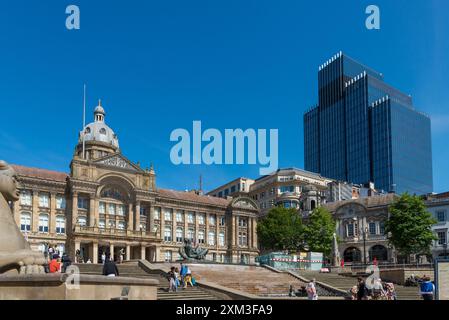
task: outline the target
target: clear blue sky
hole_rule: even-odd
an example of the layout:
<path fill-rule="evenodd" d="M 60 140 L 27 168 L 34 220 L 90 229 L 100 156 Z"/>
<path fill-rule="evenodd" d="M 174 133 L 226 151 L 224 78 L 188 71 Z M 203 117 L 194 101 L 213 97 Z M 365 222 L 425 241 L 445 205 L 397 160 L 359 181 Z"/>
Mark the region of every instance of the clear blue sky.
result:
<path fill-rule="evenodd" d="M 291 1 L 231 0 L 105 1 L 69 0 L 27 1 L 17 0 L 2 4 L 0 12 L 0 105 L 1 111 L 0 142 L 0 158 L 18 164 L 67 171 L 82 125 L 82 85 L 87 82 L 89 116 L 100 97 L 107 112 L 107 122 L 118 134 L 123 153 L 133 161 L 140 161 L 144 167 L 154 163 L 159 187 L 181 189 L 198 187 L 198 176 L 202 172 L 206 191 L 237 176 L 257 177 L 259 166 L 176 166 L 170 163 L 169 152 L 173 144 L 168 138 L 172 130 L 179 127 L 191 130 L 192 120 L 201 120 L 204 128 L 279 128 L 279 163 L 281 167 L 303 167 L 303 111 L 317 101 L 317 67 L 340 50 L 384 74 L 387 82 L 413 96 L 415 106 L 432 117 L 434 186 L 436 192 L 449 190 L 449 151 L 447 139 L 449 132 L 449 18 L 449 0 L 374 0 L 381 10 L 381 31 L 370 31 L 365 28 L 365 8 L 373 1 Z M 81 30 L 71 32 L 65 28 L 65 7 L 71 4 L 79 5 L 81 12 Z"/>

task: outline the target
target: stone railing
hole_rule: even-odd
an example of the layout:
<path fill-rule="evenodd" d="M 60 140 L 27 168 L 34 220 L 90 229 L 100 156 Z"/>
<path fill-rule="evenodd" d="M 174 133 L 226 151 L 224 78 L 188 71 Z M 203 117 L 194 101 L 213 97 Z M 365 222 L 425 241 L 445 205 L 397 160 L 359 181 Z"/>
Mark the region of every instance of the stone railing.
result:
<path fill-rule="evenodd" d="M 99 235 L 107 235 L 124 236 L 129 237 L 152 238 L 157 238 L 157 232 L 141 231 L 137 231 L 125 229 L 109 228 L 105 228 L 86 226 L 81 226 L 77 225 L 74 229 L 74 232 L 81 233 Z"/>

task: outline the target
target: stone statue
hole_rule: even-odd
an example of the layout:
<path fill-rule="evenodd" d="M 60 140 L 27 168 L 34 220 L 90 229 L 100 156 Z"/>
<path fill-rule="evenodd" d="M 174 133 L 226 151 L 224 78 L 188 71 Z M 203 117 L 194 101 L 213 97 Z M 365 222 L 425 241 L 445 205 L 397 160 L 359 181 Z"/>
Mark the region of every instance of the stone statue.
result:
<path fill-rule="evenodd" d="M 333 233 L 333 243 L 332 247 L 333 261 L 333 266 L 340 266 L 340 260 L 341 260 L 338 247 L 338 243 L 336 233 Z"/>
<path fill-rule="evenodd" d="M 185 239 L 184 242 L 184 247 L 180 248 L 179 252 L 182 257 L 187 260 L 190 259 L 203 260 L 208 252 L 208 249 L 200 248 L 198 244 L 195 248 L 193 246 L 190 239 Z"/>
<path fill-rule="evenodd" d="M 37 273 L 44 273 L 43 264 L 46 263 L 44 255 L 40 252 L 32 251 L 29 244 L 25 239 L 14 220 L 8 201 L 14 202 L 19 200 L 20 195 L 15 175 L 15 171 L 5 162 L 0 159 L 0 274 L 6 272 L 11 273 L 18 272 L 22 274 Z"/>

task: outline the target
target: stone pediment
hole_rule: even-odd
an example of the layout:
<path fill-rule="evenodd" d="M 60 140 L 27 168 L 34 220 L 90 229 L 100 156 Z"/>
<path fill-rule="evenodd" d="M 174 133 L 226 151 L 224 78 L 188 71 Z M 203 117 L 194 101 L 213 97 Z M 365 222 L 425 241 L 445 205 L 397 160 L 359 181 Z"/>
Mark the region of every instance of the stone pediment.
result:
<path fill-rule="evenodd" d="M 238 197 L 232 201 L 232 207 L 247 209 L 258 210 L 258 206 L 252 199 L 245 197 Z"/>
<path fill-rule="evenodd" d="M 143 172 L 143 170 L 126 158 L 120 154 L 113 154 L 99 159 L 93 162 L 96 164 L 113 168 L 117 168 L 135 172 Z"/>

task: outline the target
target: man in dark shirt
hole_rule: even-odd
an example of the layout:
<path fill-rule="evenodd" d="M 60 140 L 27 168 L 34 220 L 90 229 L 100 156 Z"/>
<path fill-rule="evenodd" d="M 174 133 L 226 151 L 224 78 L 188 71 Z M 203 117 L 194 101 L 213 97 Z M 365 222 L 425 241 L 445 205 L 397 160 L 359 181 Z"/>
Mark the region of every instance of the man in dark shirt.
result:
<path fill-rule="evenodd" d="M 367 290 L 365 282 L 363 279 L 364 278 L 359 277 L 358 279 L 358 283 L 357 300 L 367 300 Z"/>
<path fill-rule="evenodd" d="M 106 257 L 106 260 L 103 267 L 103 275 L 111 277 L 119 276 L 119 272 L 117 267 L 114 261 L 111 260 L 110 257 Z"/>

